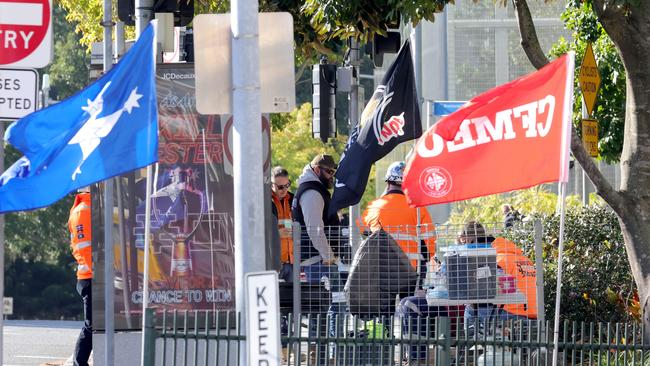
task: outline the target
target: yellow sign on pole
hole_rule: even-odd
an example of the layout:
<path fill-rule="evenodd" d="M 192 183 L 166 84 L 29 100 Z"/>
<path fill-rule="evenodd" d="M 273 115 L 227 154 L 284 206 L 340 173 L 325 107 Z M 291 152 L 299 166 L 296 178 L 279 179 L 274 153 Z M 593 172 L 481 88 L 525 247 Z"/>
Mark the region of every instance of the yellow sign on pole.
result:
<path fill-rule="evenodd" d="M 601 80 L 591 44 L 589 42 L 579 71 L 579 81 L 584 100 L 587 110 L 589 116 L 592 116 L 592 114 Z"/>
<path fill-rule="evenodd" d="M 598 157 L 598 124 L 596 120 L 592 119 L 582 119 L 582 137 L 583 145 L 591 157 Z"/>

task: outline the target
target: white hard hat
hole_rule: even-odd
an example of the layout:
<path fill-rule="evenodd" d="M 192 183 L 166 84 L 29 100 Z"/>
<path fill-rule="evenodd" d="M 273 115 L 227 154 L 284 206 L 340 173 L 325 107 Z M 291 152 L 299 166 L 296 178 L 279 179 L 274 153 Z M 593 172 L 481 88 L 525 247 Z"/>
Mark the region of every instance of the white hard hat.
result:
<path fill-rule="evenodd" d="M 403 180 L 403 175 L 405 167 L 405 164 L 402 160 L 397 162 L 393 162 L 388 168 L 386 172 L 385 179 L 386 182 L 391 182 L 401 184 Z"/>

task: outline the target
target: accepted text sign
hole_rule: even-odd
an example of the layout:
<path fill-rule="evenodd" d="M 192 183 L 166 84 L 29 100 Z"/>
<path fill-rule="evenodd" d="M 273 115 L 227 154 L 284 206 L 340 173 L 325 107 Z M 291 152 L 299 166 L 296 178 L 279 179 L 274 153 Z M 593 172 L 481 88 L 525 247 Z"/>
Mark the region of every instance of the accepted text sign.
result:
<path fill-rule="evenodd" d="M 0 120 L 10 120 L 19 119 L 35 111 L 38 91 L 38 75 L 35 70 L 25 69 L 0 69 Z"/>
<path fill-rule="evenodd" d="M 280 366 L 280 317 L 277 273 L 273 271 L 246 274 L 246 301 L 247 347 L 247 365 L 254 366 Z"/>
<path fill-rule="evenodd" d="M 52 57 L 52 0 L 0 0 L 0 66 L 6 66 L 36 68 L 46 67 L 50 62 Z"/>

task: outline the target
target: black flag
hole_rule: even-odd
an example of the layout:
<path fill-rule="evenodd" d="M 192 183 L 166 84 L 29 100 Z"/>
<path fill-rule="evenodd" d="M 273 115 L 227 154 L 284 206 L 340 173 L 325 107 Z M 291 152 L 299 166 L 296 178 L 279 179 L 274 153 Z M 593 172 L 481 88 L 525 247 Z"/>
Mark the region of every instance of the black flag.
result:
<path fill-rule="evenodd" d="M 344 207 L 357 204 L 360 200 L 365 190 L 372 164 L 386 155 L 402 142 L 417 138 L 422 135 L 422 128 L 409 40 L 401 48 L 396 59 L 386 72 L 382 84 L 378 86 L 363 112 L 359 123 L 350 136 L 336 173 L 336 181 L 333 196 L 330 205 L 330 215 Z"/>

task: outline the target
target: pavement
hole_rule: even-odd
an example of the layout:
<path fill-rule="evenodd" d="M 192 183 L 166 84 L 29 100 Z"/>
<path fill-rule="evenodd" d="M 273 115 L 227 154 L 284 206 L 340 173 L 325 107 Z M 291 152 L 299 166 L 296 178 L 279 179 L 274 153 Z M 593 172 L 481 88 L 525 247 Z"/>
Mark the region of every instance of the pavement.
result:
<path fill-rule="evenodd" d="M 63 360 L 51 361 L 44 363 L 38 366 L 73 366 L 72 356 L 67 359 Z M 92 352 L 89 361 L 89 365 L 93 366 L 93 355 Z"/>

